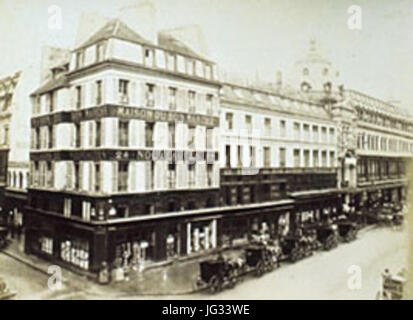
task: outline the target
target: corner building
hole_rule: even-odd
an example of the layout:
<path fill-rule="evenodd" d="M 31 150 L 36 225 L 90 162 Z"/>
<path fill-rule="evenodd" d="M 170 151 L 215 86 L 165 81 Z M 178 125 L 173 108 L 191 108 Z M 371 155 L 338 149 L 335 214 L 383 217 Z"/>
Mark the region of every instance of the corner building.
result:
<path fill-rule="evenodd" d="M 215 64 L 199 56 L 177 40 L 161 38 L 157 45 L 147 41 L 119 20 L 112 20 L 72 52 L 69 68 L 57 73 L 32 94 L 33 106 L 30 161 L 31 180 L 26 221 L 26 251 L 77 269 L 94 272 L 100 268 L 102 262 L 123 264 L 139 261 L 157 261 L 217 247 L 217 224 L 215 219 L 203 211 L 219 204 L 219 164 L 218 160 L 219 120 L 219 85 L 217 81 Z"/>

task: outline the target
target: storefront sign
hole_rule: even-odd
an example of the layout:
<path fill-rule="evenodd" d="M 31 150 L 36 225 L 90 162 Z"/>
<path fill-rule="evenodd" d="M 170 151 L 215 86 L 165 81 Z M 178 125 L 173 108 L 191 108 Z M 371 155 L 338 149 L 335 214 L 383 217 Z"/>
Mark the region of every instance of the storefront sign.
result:
<path fill-rule="evenodd" d="M 182 112 L 178 112 L 166 110 L 154 110 L 143 108 L 115 105 L 104 105 L 102 106 L 73 111 L 65 111 L 40 117 L 32 118 L 31 121 L 32 127 L 36 127 L 41 126 L 66 122 L 76 122 L 99 119 L 106 117 L 117 117 L 123 119 L 134 119 L 143 120 L 149 122 L 181 122 L 193 125 L 200 125 L 210 127 L 215 127 L 219 126 L 219 117 L 196 114 L 191 114 Z"/>

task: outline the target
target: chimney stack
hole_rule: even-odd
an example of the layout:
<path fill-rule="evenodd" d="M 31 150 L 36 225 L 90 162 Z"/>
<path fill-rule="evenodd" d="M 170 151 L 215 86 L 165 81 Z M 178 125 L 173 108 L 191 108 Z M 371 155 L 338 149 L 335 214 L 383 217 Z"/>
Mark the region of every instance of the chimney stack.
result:
<path fill-rule="evenodd" d="M 163 30 L 160 32 L 160 36 L 168 36 L 178 40 L 195 52 L 200 55 L 204 57 L 208 57 L 208 51 L 205 38 L 202 29 L 199 25 L 191 25 L 187 26 L 184 26 L 171 29 Z"/>
<path fill-rule="evenodd" d="M 75 45 L 75 48 L 83 44 L 87 40 L 108 22 L 110 18 L 102 16 L 98 13 L 94 12 L 86 12 L 82 14 L 78 26 Z"/>
<path fill-rule="evenodd" d="M 130 4 L 122 7 L 119 10 L 119 19 L 126 24 L 138 34 L 147 40 L 156 43 L 156 7 L 152 1 L 140 1 L 137 3 L 135 1 Z"/>

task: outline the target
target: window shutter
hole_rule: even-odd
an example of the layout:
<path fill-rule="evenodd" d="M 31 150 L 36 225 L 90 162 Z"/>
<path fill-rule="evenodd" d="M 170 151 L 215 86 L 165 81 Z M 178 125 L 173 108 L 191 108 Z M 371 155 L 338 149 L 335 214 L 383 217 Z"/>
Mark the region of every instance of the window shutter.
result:
<path fill-rule="evenodd" d="M 93 83 L 92 82 L 90 86 L 91 94 L 91 101 L 90 105 L 92 106 L 96 106 L 97 104 L 96 97 L 97 99 L 97 84 L 98 83 L 94 82 Z"/>
<path fill-rule="evenodd" d="M 130 104 L 132 105 L 136 105 L 138 104 L 137 93 L 137 85 L 136 81 L 131 81 L 130 90 Z"/>
<path fill-rule="evenodd" d="M 197 114 L 198 113 L 202 113 L 203 111 L 203 107 L 201 103 L 201 93 L 199 93 L 197 92 L 195 96 L 195 102 L 196 106 L 195 106 Z"/>
<path fill-rule="evenodd" d="M 88 127 L 89 135 L 89 141 L 88 146 L 90 147 L 94 147 L 96 139 L 95 140 L 96 132 L 96 122 L 94 121 L 89 121 L 88 123 L 89 129 Z"/>
<path fill-rule="evenodd" d="M 86 137 L 86 126 L 87 122 L 82 121 L 80 124 L 80 146 L 83 147 L 87 147 L 87 140 L 85 139 Z"/>
<path fill-rule="evenodd" d="M 113 192 L 117 192 L 118 190 L 118 163 L 117 161 L 113 161 L 112 164 L 112 190 Z"/>
<path fill-rule="evenodd" d="M 89 177 L 88 186 L 88 191 L 95 191 L 95 182 L 94 184 L 95 178 L 95 169 L 94 162 L 90 161 L 87 163 L 88 169 L 88 179 Z"/>
<path fill-rule="evenodd" d="M 137 175 L 136 168 L 136 161 L 132 161 L 129 163 L 128 172 L 128 179 L 129 179 L 128 183 L 129 191 L 135 191 L 137 186 L 136 185 L 136 173 Z"/>
<path fill-rule="evenodd" d="M 81 107 L 84 108 L 85 106 L 85 97 L 86 85 L 82 85 L 81 88 Z"/>
<path fill-rule="evenodd" d="M 112 136 L 113 140 L 112 141 L 112 145 L 114 146 L 118 146 L 119 144 L 119 119 L 117 118 L 111 118 L 110 121 L 112 121 L 112 131 L 113 129 Z"/>
<path fill-rule="evenodd" d="M 73 176 L 74 172 L 73 167 L 73 162 L 69 161 L 71 162 L 66 162 L 66 181 L 65 188 L 68 189 L 73 189 L 74 187 L 74 181 Z"/>
<path fill-rule="evenodd" d="M 145 164 L 145 174 L 146 186 L 146 190 L 150 191 L 151 190 L 152 190 L 153 183 L 152 181 L 153 173 L 151 170 L 151 161 L 147 161 Z"/>
<path fill-rule="evenodd" d="M 139 92 L 138 103 L 140 107 L 145 106 L 146 106 L 146 87 L 145 83 L 141 83 L 139 87 Z"/>
<path fill-rule="evenodd" d="M 69 92 L 69 109 L 72 110 L 76 109 L 76 89 L 74 86 Z"/>
<path fill-rule="evenodd" d="M 163 86 L 161 87 L 162 91 L 162 100 L 161 104 L 164 110 L 165 109 L 169 109 L 169 91 L 168 86 Z"/>
<path fill-rule="evenodd" d="M 181 98 L 180 97 L 181 110 L 185 112 L 188 110 L 188 94 L 187 90 L 179 90 L 180 94 Z"/>
<path fill-rule="evenodd" d="M 119 93 L 118 84 L 118 78 L 113 78 L 112 81 L 113 98 L 114 103 L 118 104 L 119 102 L 119 96 L 118 91 Z"/>
<path fill-rule="evenodd" d="M 70 138 L 71 139 L 70 144 L 71 147 L 75 147 L 76 143 L 76 128 L 75 124 L 70 124 L 70 129 L 71 133 Z"/>
<path fill-rule="evenodd" d="M 162 87 L 160 85 L 156 85 L 155 88 L 155 106 L 160 107 L 162 107 Z"/>
<path fill-rule="evenodd" d="M 104 104 L 106 103 L 106 83 L 107 79 L 105 78 L 103 78 L 101 84 L 101 103 Z"/>
<path fill-rule="evenodd" d="M 35 149 L 35 142 L 37 138 L 36 135 L 36 131 L 35 129 L 31 129 L 31 149 Z"/>
<path fill-rule="evenodd" d="M 133 119 L 131 121 L 130 119 L 128 126 L 128 135 L 129 145 L 132 147 L 136 147 L 137 145 L 137 120 Z"/>

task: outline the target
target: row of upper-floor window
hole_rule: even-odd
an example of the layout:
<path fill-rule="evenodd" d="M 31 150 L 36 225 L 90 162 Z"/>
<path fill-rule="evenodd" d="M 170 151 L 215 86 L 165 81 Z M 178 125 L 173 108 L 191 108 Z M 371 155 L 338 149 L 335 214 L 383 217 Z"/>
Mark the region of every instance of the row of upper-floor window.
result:
<path fill-rule="evenodd" d="M 313 125 L 292 120 L 278 119 L 274 119 L 270 117 L 257 117 L 254 122 L 252 115 L 244 115 L 244 117 L 238 118 L 239 121 L 234 121 L 234 113 L 230 112 L 225 112 L 225 130 L 232 132 L 238 131 L 241 135 L 245 130 L 244 134 L 252 135 L 253 134 L 260 136 L 269 137 L 290 138 L 297 140 L 313 142 L 334 143 L 336 142 L 336 133 L 335 128 L 318 125 Z M 292 135 L 288 133 L 289 127 L 286 123 L 292 121 Z"/>
<path fill-rule="evenodd" d="M 368 177 L 369 175 L 376 176 L 404 174 L 405 172 L 405 166 L 404 162 L 400 161 L 391 161 L 393 160 L 386 161 L 375 159 L 360 159 L 357 164 L 357 170 L 359 177 Z"/>
<path fill-rule="evenodd" d="M 8 187 L 23 189 L 27 188 L 27 185 L 29 181 L 29 174 L 28 172 L 24 172 L 20 170 L 13 170 L 9 169 L 8 172 L 8 179 L 7 183 Z"/>
<path fill-rule="evenodd" d="M 372 134 L 362 133 L 357 136 L 357 145 L 358 149 L 365 150 L 373 151 L 404 152 L 413 152 L 413 142 L 410 142 L 403 139 L 391 138 Z"/>
<path fill-rule="evenodd" d="M 73 57 L 74 61 L 71 68 L 72 70 L 76 70 L 92 64 L 101 62 L 112 58 L 140 64 L 146 67 L 159 69 L 207 79 L 210 80 L 217 80 L 216 64 L 191 57 L 184 56 L 172 51 L 167 51 L 161 48 L 156 48 L 132 43 L 128 43 L 122 40 L 116 39 L 107 41 L 102 41 L 90 47 L 75 51 Z M 108 50 L 108 46 L 112 46 L 112 50 Z"/>
<path fill-rule="evenodd" d="M 176 86 L 166 86 L 149 82 L 141 83 L 138 84 L 134 79 L 119 79 L 101 79 L 85 84 L 74 85 L 70 93 L 71 97 L 65 101 L 68 105 L 61 105 L 58 101 L 58 93 L 63 91 L 56 90 L 37 96 L 33 102 L 33 115 L 47 114 L 62 109 L 73 110 L 102 105 L 106 103 L 113 103 L 125 105 L 135 105 L 152 108 L 160 107 L 174 111 L 179 111 L 212 115 L 218 115 L 218 98 L 211 93 L 203 93 L 192 90 L 183 89 Z M 109 98 L 107 90 L 113 92 L 113 97 Z M 58 102 L 61 106 L 57 106 Z"/>
<path fill-rule="evenodd" d="M 218 148 L 219 128 L 190 125 L 178 122 L 149 122 L 141 120 L 122 120 L 115 118 L 104 118 L 101 120 L 95 120 L 83 121 L 79 123 L 69 123 L 37 127 L 31 130 L 31 150 L 41 150 L 65 148 L 83 148 L 106 147 L 137 147 L 182 149 L 197 150 L 212 150 Z"/>
<path fill-rule="evenodd" d="M 373 112 L 369 112 L 364 110 L 358 109 L 357 112 L 358 118 L 359 120 L 368 122 L 374 124 L 387 127 L 392 129 L 396 129 L 411 132 L 413 133 L 413 123 L 411 123 L 386 116 Z"/>
<path fill-rule="evenodd" d="M 174 190 L 180 188 L 200 188 L 217 187 L 219 184 L 219 163 L 214 163 L 200 164 L 195 162 L 165 163 L 158 165 L 156 161 L 122 161 L 118 162 L 114 161 L 109 162 L 109 166 L 99 161 L 68 161 L 57 164 L 52 161 L 31 161 L 30 175 L 31 179 L 30 183 L 31 187 L 52 188 L 62 190 L 84 191 L 95 193 L 106 193 L 162 190 L 167 189 Z"/>
<path fill-rule="evenodd" d="M 297 168 L 306 167 L 336 167 L 336 151 L 302 149 L 298 148 L 292 148 L 289 150 L 285 147 L 276 147 L 265 146 L 261 147 L 255 146 L 231 145 L 225 145 L 225 157 L 223 160 L 225 164 L 225 167 L 238 167 L 240 168 L 253 167 L 251 168 L 260 167 L 268 168 L 273 167 L 293 167 Z M 262 151 L 262 156 L 259 156 Z"/>

